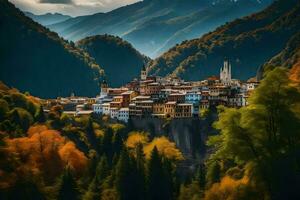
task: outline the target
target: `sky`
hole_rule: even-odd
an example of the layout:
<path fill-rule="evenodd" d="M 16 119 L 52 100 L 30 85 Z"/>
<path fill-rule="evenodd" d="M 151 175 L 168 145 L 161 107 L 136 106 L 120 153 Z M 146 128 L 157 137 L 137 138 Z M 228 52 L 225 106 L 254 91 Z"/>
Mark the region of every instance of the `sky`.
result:
<path fill-rule="evenodd" d="M 24 11 L 29 11 L 35 14 L 54 13 L 56 12 L 73 16 L 86 15 L 101 12 L 106 12 L 125 5 L 131 4 L 140 0 L 8 0 Z"/>

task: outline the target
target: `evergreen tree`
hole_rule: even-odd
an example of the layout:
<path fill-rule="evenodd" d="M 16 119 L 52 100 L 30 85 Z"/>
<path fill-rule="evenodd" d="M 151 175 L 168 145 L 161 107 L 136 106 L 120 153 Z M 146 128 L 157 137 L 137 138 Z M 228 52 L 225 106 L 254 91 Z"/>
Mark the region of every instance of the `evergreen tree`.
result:
<path fill-rule="evenodd" d="M 98 149 L 98 144 L 97 137 L 96 137 L 93 125 L 93 119 L 90 117 L 88 121 L 87 125 L 85 129 L 87 137 L 88 140 L 90 145 L 92 146 L 90 147 L 96 150 Z"/>
<path fill-rule="evenodd" d="M 61 177 L 58 194 L 58 200 L 71 200 L 69 199 L 75 200 L 79 200 L 80 198 L 80 193 L 75 179 L 74 178 L 70 168 L 68 166 L 64 171 Z"/>
<path fill-rule="evenodd" d="M 123 140 L 121 136 L 121 133 L 116 132 L 114 135 L 113 140 L 113 148 L 114 154 L 119 155 L 123 147 Z"/>
<path fill-rule="evenodd" d="M 108 166 L 107 158 L 104 156 L 103 156 L 100 161 L 96 169 L 95 177 L 94 178 L 90 184 L 86 193 L 83 198 L 85 200 L 95 200 L 100 199 L 102 190 L 102 184 L 107 176 L 109 175 L 109 164 Z"/>
<path fill-rule="evenodd" d="M 150 200 L 166 200 L 170 199 L 169 192 L 170 191 L 166 191 L 166 185 L 168 184 L 166 180 L 165 173 L 162 161 L 162 159 L 156 147 L 154 147 L 153 151 L 152 149 L 150 160 L 148 161 L 147 174 L 147 195 Z"/>
<path fill-rule="evenodd" d="M 204 164 L 200 164 L 196 173 L 196 177 L 195 178 L 197 182 L 198 182 L 201 189 L 203 190 L 205 189 L 206 181 L 206 173 L 205 166 Z"/>
<path fill-rule="evenodd" d="M 127 200 L 138 199 L 137 194 L 136 188 L 137 183 L 135 177 L 136 173 L 135 175 L 136 169 L 135 171 L 134 166 L 127 150 L 127 149 L 124 148 L 120 156 L 118 163 L 116 167 L 116 171 L 115 184 L 117 190 L 118 196 L 120 200 Z"/>
<path fill-rule="evenodd" d="M 9 197 L 8 199 L 16 200 L 20 199 L 25 200 L 42 200 L 46 199 L 44 195 L 38 186 L 31 178 L 25 177 L 19 177 L 16 182 L 9 195 Z"/>
<path fill-rule="evenodd" d="M 35 120 L 40 123 L 44 123 L 46 120 L 45 114 L 43 108 L 41 104 L 40 107 L 38 110 L 38 111 L 35 116 Z"/>
<path fill-rule="evenodd" d="M 221 169 L 219 163 L 217 161 L 213 161 L 209 166 L 208 168 L 207 175 L 207 182 L 208 186 L 210 186 L 215 183 L 218 182 L 220 182 L 221 173 Z"/>
<path fill-rule="evenodd" d="M 146 189 L 145 184 L 146 186 L 145 173 L 145 156 L 143 150 L 143 146 L 140 142 L 136 147 L 136 151 L 135 168 L 136 171 L 135 176 L 137 184 L 137 186 L 136 190 L 138 194 L 137 195 L 138 199 L 145 199 L 146 195 Z"/>
<path fill-rule="evenodd" d="M 105 154 L 107 158 L 110 165 L 112 164 L 113 154 L 113 142 L 112 144 L 113 136 L 113 130 L 110 128 L 108 128 L 104 135 L 102 139 L 101 146 L 101 152 Z"/>

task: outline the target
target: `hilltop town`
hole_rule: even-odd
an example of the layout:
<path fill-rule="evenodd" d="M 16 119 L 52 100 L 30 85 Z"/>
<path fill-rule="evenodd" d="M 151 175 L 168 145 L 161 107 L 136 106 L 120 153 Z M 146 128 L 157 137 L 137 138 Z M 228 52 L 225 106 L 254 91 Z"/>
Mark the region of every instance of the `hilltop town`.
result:
<path fill-rule="evenodd" d="M 61 104 L 65 113 L 71 115 L 88 115 L 93 113 L 101 115 L 106 115 L 110 117 L 124 122 L 128 122 L 129 118 L 144 118 L 148 117 L 161 118 L 189 118 L 199 116 L 200 112 L 211 107 L 215 107 L 219 105 L 223 105 L 229 107 L 240 107 L 247 106 L 250 93 L 258 86 L 259 82 L 255 81 L 251 81 L 243 82 L 237 79 L 232 79 L 231 66 L 230 61 L 224 61 L 224 65 L 220 69 L 220 73 L 219 77 L 213 76 L 201 81 L 187 82 L 178 78 L 173 78 L 169 77 L 165 78 L 157 76 L 148 76 L 146 67 L 142 68 L 139 79 L 135 79 L 128 83 L 124 86 L 119 88 L 110 88 L 106 80 L 102 80 L 100 95 L 94 98 L 75 97 L 74 94 L 66 98 L 49 99 L 44 101 L 44 105 L 46 109 L 56 104 Z"/>

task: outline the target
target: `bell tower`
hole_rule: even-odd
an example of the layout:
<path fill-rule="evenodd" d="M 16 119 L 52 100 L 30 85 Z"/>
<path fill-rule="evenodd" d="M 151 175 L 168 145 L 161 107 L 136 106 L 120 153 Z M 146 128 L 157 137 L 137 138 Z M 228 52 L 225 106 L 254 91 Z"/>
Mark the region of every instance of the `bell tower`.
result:
<path fill-rule="evenodd" d="M 147 71 L 145 66 L 144 64 L 141 71 L 141 75 L 140 79 L 143 81 L 147 79 Z"/>
<path fill-rule="evenodd" d="M 101 91 L 100 96 L 107 96 L 108 92 L 108 84 L 106 80 L 103 80 L 101 84 Z"/>

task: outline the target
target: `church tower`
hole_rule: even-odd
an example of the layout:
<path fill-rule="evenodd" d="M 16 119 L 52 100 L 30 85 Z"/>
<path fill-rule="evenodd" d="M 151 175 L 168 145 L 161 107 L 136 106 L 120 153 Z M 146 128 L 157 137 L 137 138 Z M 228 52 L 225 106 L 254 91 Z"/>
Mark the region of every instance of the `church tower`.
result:
<path fill-rule="evenodd" d="M 101 84 L 101 91 L 100 96 L 107 96 L 108 92 L 108 84 L 106 80 L 103 80 Z"/>
<path fill-rule="evenodd" d="M 144 64 L 141 71 L 141 75 L 140 79 L 143 81 L 147 79 L 147 71 L 145 66 Z"/>
<path fill-rule="evenodd" d="M 225 85 L 230 85 L 231 83 L 231 65 L 229 61 L 227 60 L 225 60 L 224 63 L 223 67 L 221 67 L 220 72 L 220 79 L 221 83 L 223 83 Z"/>

